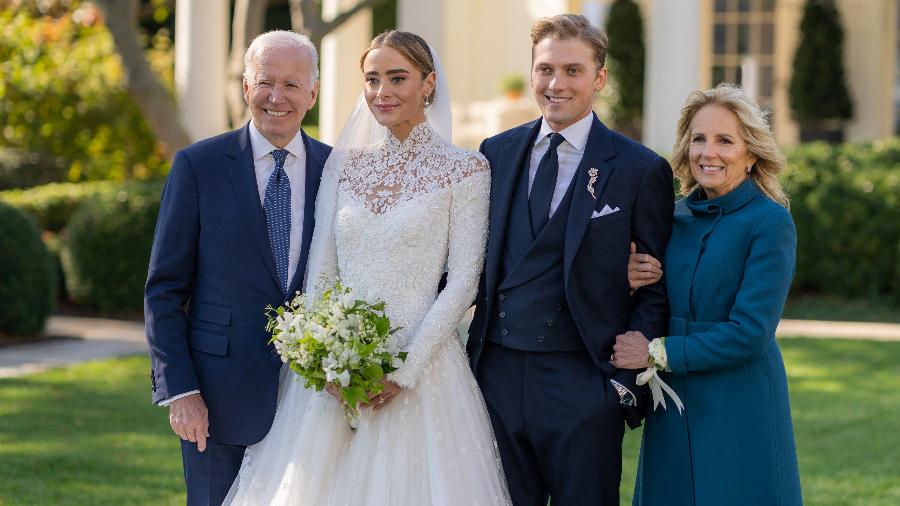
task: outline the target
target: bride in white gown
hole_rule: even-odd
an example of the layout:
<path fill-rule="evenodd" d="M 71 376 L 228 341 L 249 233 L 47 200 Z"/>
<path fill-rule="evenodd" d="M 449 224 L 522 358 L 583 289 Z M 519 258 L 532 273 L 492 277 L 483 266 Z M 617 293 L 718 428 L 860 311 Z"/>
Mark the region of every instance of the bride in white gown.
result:
<path fill-rule="evenodd" d="M 362 412 L 356 433 L 350 431 L 338 401 L 327 393 L 304 389 L 302 381 L 285 367 L 282 377 L 278 409 L 271 431 L 261 442 L 247 449 L 239 476 L 224 503 L 236 505 L 324 505 L 355 506 L 494 505 L 510 503 L 487 412 L 457 334 L 457 326 L 474 298 L 483 262 L 487 228 L 490 176 L 486 160 L 479 154 L 450 145 L 449 94 L 440 64 L 420 36 L 394 31 L 377 36 L 361 60 L 366 86 L 326 165 L 316 204 L 316 222 L 306 282 L 307 293 L 318 296 L 323 286 L 337 278 L 367 301 L 384 300 L 392 325 L 403 327 L 395 336 L 409 355 L 401 368 L 388 376 L 384 391 Z M 439 293 L 437 287 L 446 268 L 447 284 Z"/>

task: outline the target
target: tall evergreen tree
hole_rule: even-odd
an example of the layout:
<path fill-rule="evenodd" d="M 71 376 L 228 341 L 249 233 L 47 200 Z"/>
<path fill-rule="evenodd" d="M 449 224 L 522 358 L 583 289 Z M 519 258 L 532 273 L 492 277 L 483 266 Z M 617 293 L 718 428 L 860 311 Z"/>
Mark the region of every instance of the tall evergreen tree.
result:
<path fill-rule="evenodd" d="M 807 126 L 820 125 L 825 120 L 847 120 L 853 116 L 853 105 L 847 88 L 843 57 L 843 40 L 844 36 L 839 13 L 833 0 L 806 0 L 800 28 L 800 41 L 793 60 L 793 73 L 789 87 L 790 105 L 794 118 Z"/>
<path fill-rule="evenodd" d="M 643 23 L 639 6 L 632 0 L 615 0 L 611 6 L 607 17 L 606 28 L 609 40 L 608 56 L 607 60 L 610 73 L 615 81 L 618 93 L 618 100 L 611 110 L 617 127 L 626 133 L 637 137 L 640 129 L 640 121 L 642 117 L 644 96 L 644 71 L 645 53 Z"/>

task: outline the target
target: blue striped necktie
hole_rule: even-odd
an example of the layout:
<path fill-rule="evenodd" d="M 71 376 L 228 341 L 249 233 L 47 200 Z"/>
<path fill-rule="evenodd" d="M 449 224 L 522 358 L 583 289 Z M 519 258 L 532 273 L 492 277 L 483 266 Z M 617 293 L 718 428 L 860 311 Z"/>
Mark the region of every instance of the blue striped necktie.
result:
<path fill-rule="evenodd" d="M 267 183 L 263 205 L 266 219 L 267 231 L 281 290 L 286 297 L 288 289 L 288 273 L 291 221 L 291 192 L 289 179 L 284 169 L 284 163 L 288 154 L 286 149 L 276 149 L 271 152 L 275 162 L 275 168 Z"/>

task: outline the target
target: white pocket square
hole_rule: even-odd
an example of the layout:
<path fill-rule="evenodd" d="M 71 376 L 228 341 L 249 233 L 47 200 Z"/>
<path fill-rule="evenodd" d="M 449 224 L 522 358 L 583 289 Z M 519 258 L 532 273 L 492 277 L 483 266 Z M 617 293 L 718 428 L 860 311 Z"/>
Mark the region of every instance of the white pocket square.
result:
<path fill-rule="evenodd" d="M 620 207 L 611 208 L 608 204 L 603 206 L 603 208 L 599 212 L 595 210 L 592 213 L 592 218 L 596 218 L 612 214 L 620 211 Z"/>

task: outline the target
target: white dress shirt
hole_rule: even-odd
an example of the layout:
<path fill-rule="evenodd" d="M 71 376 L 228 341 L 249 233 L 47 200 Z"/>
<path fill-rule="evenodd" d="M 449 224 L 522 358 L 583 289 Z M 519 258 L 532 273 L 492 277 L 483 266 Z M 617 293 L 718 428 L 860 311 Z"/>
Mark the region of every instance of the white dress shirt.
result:
<path fill-rule="evenodd" d="M 287 284 L 291 283 L 298 264 L 301 248 L 305 201 L 306 152 L 300 130 L 284 148 L 289 152 L 284 164 L 284 169 L 288 177 L 291 191 L 291 227 L 289 253 L 288 276 Z M 249 124 L 250 139 L 253 155 L 255 172 L 261 205 L 264 205 L 266 188 L 269 178 L 275 169 L 275 163 L 271 151 L 276 149 L 257 129 L 251 120 Z"/>
<path fill-rule="evenodd" d="M 565 139 L 557 149 L 559 170 L 555 188 L 551 202 L 550 215 L 552 216 L 559 205 L 573 178 L 581 161 L 595 114 L 591 113 L 585 117 L 559 132 Z M 549 135 L 554 132 L 545 119 L 541 119 L 541 127 L 531 152 L 529 172 L 529 195 L 541 159 L 549 147 Z"/>
<path fill-rule="evenodd" d="M 298 129 L 297 135 L 284 147 L 289 153 L 284 164 L 284 169 L 288 177 L 291 191 L 291 224 L 288 273 L 288 284 L 291 283 L 299 261 L 301 245 L 305 203 L 306 154 L 302 135 Z M 264 205 L 265 193 L 269 178 L 275 169 L 275 162 L 271 152 L 277 148 L 266 139 L 250 120 L 249 125 L 249 131 L 258 191 L 261 205 Z M 176 400 L 193 394 L 200 393 L 198 389 L 174 396 L 159 402 L 158 406 L 167 406 Z"/>

